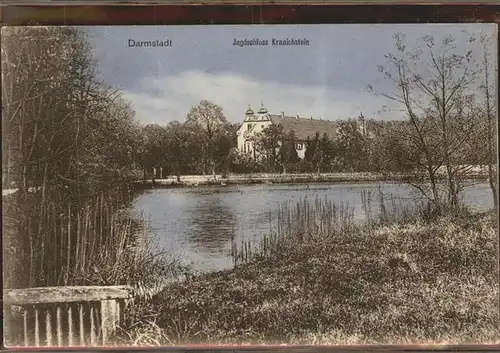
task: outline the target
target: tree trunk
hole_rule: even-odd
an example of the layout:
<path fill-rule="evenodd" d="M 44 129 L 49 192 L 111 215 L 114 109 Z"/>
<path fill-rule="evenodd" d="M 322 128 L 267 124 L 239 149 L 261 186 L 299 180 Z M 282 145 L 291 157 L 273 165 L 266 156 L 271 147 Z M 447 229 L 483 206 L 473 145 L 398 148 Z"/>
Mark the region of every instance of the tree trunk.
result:
<path fill-rule="evenodd" d="M 489 183 L 492 193 L 495 210 L 498 210 L 498 200 L 496 180 L 496 173 L 494 169 L 494 165 L 496 162 L 496 157 L 493 151 L 494 140 L 496 140 L 492 110 L 490 95 L 489 82 L 489 58 L 487 52 L 487 46 L 483 44 L 484 55 L 483 59 L 483 63 L 485 71 L 485 79 L 484 83 L 485 91 L 485 99 L 487 123 L 487 127 L 488 131 L 487 135 L 488 141 L 488 156 L 487 160 L 488 166 L 488 175 Z"/>
<path fill-rule="evenodd" d="M 436 176 L 433 168 L 434 168 L 432 164 L 432 160 L 429 160 L 427 166 L 427 170 L 431 187 L 431 189 L 433 200 L 431 200 L 435 203 L 440 203 L 440 200 L 439 193 L 436 186 Z"/>
<path fill-rule="evenodd" d="M 10 159 L 10 149 L 6 143 L 5 142 L 3 148 L 6 152 L 5 155 L 5 159 L 4 161 L 6 165 L 2 169 L 2 182 L 3 188 L 10 188 L 10 180 L 9 176 L 10 172 L 10 164 L 11 166 Z"/>
<path fill-rule="evenodd" d="M 496 182 L 495 173 L 491 160 L 488 164 L 489 183 L 492 193 L 494 206 L 495 210 L 498 210 L 498 199 Z"/>

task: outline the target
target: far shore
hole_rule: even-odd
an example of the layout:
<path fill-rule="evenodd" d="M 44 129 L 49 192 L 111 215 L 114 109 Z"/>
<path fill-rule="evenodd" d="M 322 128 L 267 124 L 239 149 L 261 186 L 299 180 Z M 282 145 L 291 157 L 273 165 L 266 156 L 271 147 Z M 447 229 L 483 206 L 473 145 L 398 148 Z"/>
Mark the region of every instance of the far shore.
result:
<path fill-rule="evenodd" d="M 369 182 L 393 182 L 400 183 L 408 180 L 409 176 L 405 174 L 393 174 L 373 173 L 367 172 L 363 173 L 359 172 L 351 173 L 335 173 L 313 174 L 307 173 L 295 174 L 291 173 L 283 174 L 267 174 L 263 173 L 257 174 L 231 174 L 226 176 L 218 175 L 190 175 L 180 176 L 180 182 L 175 175 L 166 177 L 168 178 L 156 179 L 151 178 L 136 181 L 137 184 L 149 187 L 169 188 L 182 187 L 191 187 L 212 185 L 217 186 L 239 185 L 262 184 L 294 184 L 317 183 Z M 486 175 L 478 173 L 470 176 L 470 180 L 486 180 Z"/>

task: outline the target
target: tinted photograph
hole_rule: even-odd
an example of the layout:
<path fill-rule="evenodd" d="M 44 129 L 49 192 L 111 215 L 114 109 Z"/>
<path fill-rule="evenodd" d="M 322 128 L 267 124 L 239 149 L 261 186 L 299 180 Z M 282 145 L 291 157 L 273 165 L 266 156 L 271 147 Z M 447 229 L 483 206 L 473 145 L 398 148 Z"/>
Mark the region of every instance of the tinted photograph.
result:
<path fill-rule="evenodd" d="M 497 27 L 491 24 L 341 24 L 335 25 L 65 26 L 2 27 L 1 49 L 2 81 L 2 184 L 4 344 L 9 347 L 86 346 L 132 346 L 139 347 L 208 344 L 260 345 L 483 344 L 499 343 L 497 231 L 498 186 Z"/>

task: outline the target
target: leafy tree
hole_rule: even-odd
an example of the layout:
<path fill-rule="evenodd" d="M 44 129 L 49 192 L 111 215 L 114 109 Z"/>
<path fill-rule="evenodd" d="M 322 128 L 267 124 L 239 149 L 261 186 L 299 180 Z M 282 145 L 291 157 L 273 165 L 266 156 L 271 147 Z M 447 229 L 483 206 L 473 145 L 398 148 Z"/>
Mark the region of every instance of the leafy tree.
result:
<path fill-rule="evenodd" d="M 249 154 L 241 152 L 237 148 L 233 148 L 231 151 L 230 164 L 230 168 L 232 172 L 239 173 L 250 173 L 264 171 L 264 170 L 258 160 L 252 158 Z"/>
<path fill-rule="evenodd" d="M 324 165 L 326 160 L 324 156 L 329 155 L 330 151 L 326 151 L 324 148 L 328 147 L 320 138 L 319 132 L 317 132 L 312 140 L 308 137 L 306 143 L 306 147 L 304 160 L 309 166 L 309 171 L 316 172 L 319 176 L 321 169 Z"/>
<path fill-rule="evenodd" d="M 227 125 L 227 129 L 220 134 L 216 142 L 215 151 L 216 149 L 217 163 L 219 168 L 222 172 L 225 177 L 229 171 L 232 157 L 234 159 L 234 154 L 233 150 L 237 148 L 236 141 L 237 143 L 237 136 L 236 132 L 238 127 L 233 125 Z"/>
<path fill-rule="evenodd" d="M 323 171 L 327 172 L 331 171 L 332 166 L 335 161 L 337 155 L 336 150 L 336 146 L 334 142 L 328 138 L 328 134 L 324 133 L 323 138 L 319 142 L 319 147 L 322 152 L 322 158 L 320 167 Z"/>
<path fill-rule="evenodd" d="M 422 155 L 419 151 L 412 148 L 412 144 L 407 133 L 408 129 L 408 122 L 404 122 L 397 124 L 386 124 L 377 131 L 377 135 L 372 141 L 371 147 L 373 150 L 373 154 L 375 161 L 372 165 L 374 169 L 384 173 L 392 174 L 400 172 L 406 174 L 414 172 L 414 165 L 422 159 Z"/>
<path fill-rule="evenodd" d="M 193 168 L 197 161 L 197 156 L 199 156 L 201 149 L 195 138 L 191 135 L 181 123 L 177 121 L 172 121 L 166 128 L 166 139 L 164 142 L 166 145 L 166 160 L 169 166 L 168 172 L 176 175 L 178 183 L 180 180 L 180 176 L 184 173 L 188 173 L 192 172 Z"/>
<path fill-rule="evenodd" d="M 293 168 L 295 164 L 300 161 L 296 148 L 296 139 L 295 134 L 292 129 L 288 134 L 282 136 L 279 152 L 279 157 L 282 168 L 283 173 L 287 173 L 287 169 Z"/>
<path fill-rule="evenodd" d="M 279 151 L 283 142 L 284 136 L 284 127 L 280 124 L 272 124 L 267 127 L 261 131 L 261 133 L 256 136 L 256 144 L 258 153 L 262 155 L 264 160 L 267 165 L 268 171 L 275 171 L 280 163 L 280 158 Z"/>
<path fill-rule="evenodd" d="M 64 186 L 70 191 L 80 195 L 95 189 L 98 183 L 105 190 L 110 181 L 130 177 L 129 172 L 133 170 L 132 146 L 137 130 L 133 121 L 134 111 L 120 96 L 117 91 L 103 84 L 98 79 L 96 66 L 84 31 L 70 27 L 11 27 L 2 32 L 2 78 L 5 86 L 2 91 L 3 113 L 10 119 L 3 119 L 3 176 L 4 186 L 16 185 L 25 196 L 29 187 L 41 187 L 44 203 L 51 192 L 60 186 Z"/>
<path fill-rule="evenodd" d="M 217 146 L 220 141 L 221 136 L 224 135 L 229 125 L 226 118 L 223 113 L 222 108 L 206 100 L 202 100 L 197 107 L 192 107 L 187 116 L 185 125 L 189 134 L 190 134 L 198 140 L 201 147 L 201 160 L 204 174 L 206 174 L 210 168 L 211 172 L 215 176 L 218 159 L 228 157 L 226 156 L 221 156 L 218 152 Z"/>
<path fill-rule="evenodd" d="M 143 130 L 145 137 L 145 153 L 143 163 L 144 161 L 143 167 L 151 172 L 155 169 L 156 173 L 152 174 L 153 178 L 162 177 L 159 173 L 160 169 L 167 165 L 167 154 L 169 137 L 167 128 L 156 124 L 145 125 Z"/>
<path fill-rule="evenodd" d="M 318 148 L 318 142 L 316 138 L 311 139 L 309 135 L 306 141 L 304 155 L 304 163 L 307 167 L 308 172 L 313 172 L 314 168 L 313 162 L 314 156 Z"/>
<path fill-rule="evenodd" d="M 310 136 L 308 136 L 306 142 L 305 150 L 304 155 L 304 160 L 307 164 L 311 165 L 312 163 L 313 156 L 317 147 L 318 142 L 314 139 L 311 140 Z"/>
<path fill-rule="evenodd" d="M 340 122 L 338 130 L 337 146 L 340 158 L 340 163 L 343 169 L 349 171 L 360 171 L 365 169 L 367 164 L 366 153 L 366 144 L 365 138 L 358 128 L 357 122 L 351 119 L 349 120 Z"/>

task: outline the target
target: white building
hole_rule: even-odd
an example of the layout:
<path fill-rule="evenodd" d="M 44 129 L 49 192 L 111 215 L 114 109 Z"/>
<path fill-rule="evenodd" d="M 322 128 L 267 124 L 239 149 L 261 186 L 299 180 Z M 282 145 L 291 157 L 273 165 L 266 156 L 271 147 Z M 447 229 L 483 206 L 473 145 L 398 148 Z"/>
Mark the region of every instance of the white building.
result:
<path fill-rule="evenodd" d="M 255 146 L 255 137 L 271 124 L 279 124 L 283 126 L 285 135 L 293 130 L 296 138 L 296 149 L 299 157 L 303 159 L 305 155 L 306 143 L 308 138 L 311 140 L 319 133 L 321 139 L 326 133 L 329 139 L 335 139 L 337 135 L 337 125 L 334 121 L 310 118 L 295 116 L 285 116 L 284 111 L 279 115 L 269 113 L 267 109 L 262 105 L 256 114 L 249 105 L 242 124 L 238 132 L 237 143 L 239 151 L 250 154 L 254 159 L 257 154 Z M 366 127 L 362 114 L 358 120 L 362 132 L 366 134 Z"/>

